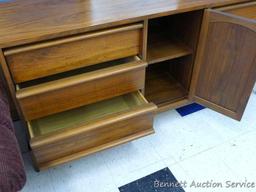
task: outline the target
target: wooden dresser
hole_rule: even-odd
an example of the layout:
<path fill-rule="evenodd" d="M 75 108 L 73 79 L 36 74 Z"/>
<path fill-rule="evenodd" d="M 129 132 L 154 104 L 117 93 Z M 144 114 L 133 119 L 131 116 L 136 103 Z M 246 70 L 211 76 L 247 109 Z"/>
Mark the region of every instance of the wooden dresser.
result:
<path fill-rule="evenodd" d="M 256 2 L 240 0 L 128 0 L 85 0 L 79 1 L 57 0 L 15 0 L 0 3 L 0 52 L 1 70 L 14 104 L 21 117 L 27 124 L 32 152 L 36 167 L 40 170 L 66 162 L 154 133 L 153 120 L 156 113 L 186 105 L 192 102 L 196 102 L 237 120 L 241 119 L 256 79 Z"/>

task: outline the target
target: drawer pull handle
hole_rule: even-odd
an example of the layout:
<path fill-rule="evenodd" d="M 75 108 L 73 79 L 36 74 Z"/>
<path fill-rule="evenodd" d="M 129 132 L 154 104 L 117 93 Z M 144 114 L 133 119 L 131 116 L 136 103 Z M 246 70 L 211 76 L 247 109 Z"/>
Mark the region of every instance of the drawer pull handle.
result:
<path fill-rule="evenodd" d="M 91 38 L 99 37 L 100 36 L 112 34 L 120 32 L 133 30 L 143 28 L 143 24 L 141 23 L 138 24 L 120 27 L 118 28 L 101 31 L 89 33 L 90 34 L 79 35 L 71 37 L 59 39 L 60 40 L 56 40 L 40 43 L 39 43 L 32 45 L 25 46 L 14 48 L 7 49 L 4 51 L 4 55 L 7 56 L 24 52 L 40 49 L 58 45 L 83 40 Z"/>

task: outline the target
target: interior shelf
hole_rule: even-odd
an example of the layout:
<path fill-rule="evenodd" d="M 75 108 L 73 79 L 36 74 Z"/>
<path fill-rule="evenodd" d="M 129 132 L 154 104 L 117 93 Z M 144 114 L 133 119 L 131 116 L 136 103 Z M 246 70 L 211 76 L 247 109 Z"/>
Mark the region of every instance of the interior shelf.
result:
<path fill-rule="evenodd" d="M 155 34 L 149 34 L 148 47 L 147 60 L 149 64 L 152 64 L 164 61 L 181 57 L 186 56 L 192 54 L 192 50 L 184 43 L 176 38 L 171 38 L 167 36 L 169 35 L 162 33 L 157 33 Z"/>
<path fill-rule="evenodd" d="M 187 92 L 180 82 L 175 79 L 168 70 L 168 66 L 164 65 L 161 62 L 161 65 L 156 65 L 148 67 L 147 72 L 145 90 L 145 96 L 147 100 L 154 103 L 160 107 L 163 105 L 176 102 L 187 98 Z"/>
<path fill-rule="evenodd" d="M 195 59 L 195 55 L 197 47 L 200 31 L 203 15 L 203 11 L 191 11 L 193 12 L 184 13 L 157 18 L 150 19 L 148 23 L 147 54 L 147 62 L 155 65 L 148 65 L 146 73 L 146 80 L 144 93 L 147 100 L 154 103 L 159 107 L 158 111 L 163 111 L 176 108 L 187 104 L 190 102 L 188 98 Z"/>

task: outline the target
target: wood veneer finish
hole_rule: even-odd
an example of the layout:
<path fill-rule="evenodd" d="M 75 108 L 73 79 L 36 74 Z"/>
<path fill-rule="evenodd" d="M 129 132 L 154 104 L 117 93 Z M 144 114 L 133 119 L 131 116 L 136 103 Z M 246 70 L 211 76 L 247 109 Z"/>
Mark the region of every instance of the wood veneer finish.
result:
<path fill-rule="evenodd" d="M 153 19 L 149 21 L 149 31 L 148 54 L 148 60 L 149 64 L 159 63 L 161 61 L 171 60 L 174 61 L 170 67 L 170 72 L 172 75 L 188 92 L 190 88 L 190 84 L 193 70 L 194 63 L 194 59 L 196 54 L 203 14 L 202 10 L 179 14 Z M 177 58 L 180 58 L 177 63 Z"/>
<path fill-rule="evenodd" d="M 117 0 L 86 0 L 80 1 L 58 0 L 15 0 L 9 1 L 1 2 L 0 7 L 0 48 L 4 48 L 38 41 L 47 40 L 54 38 L 66 36 L 107 27 L 125 24 L 133 22 L 141 21 L 145 19 L 153 18 L 163 16 L 211 7 L 228 5 L 234 3 L 246 2 L 246 0 L 178 0 Z"/>
<path fill-rule="evenodd" d="M 74 37 L 70 37 L 38 44 L 24 46 L 19 48 L 7 49 L 4 53 L 15 83 L 19 83 L 36 79 L 63 72 L 112 60 L 137 55 L 141 52 L 142 46 L 141 42 L 143 24 L 136 24 L 127 26 L 95 32 L 83 35 L 79 35 Z"/>
<path fill-rule="evenodd" d="M 194 62 L 197 51 L 197 47 L 199 39 L 201 27 L 203 16 L 203 12 L 204 11 L 200 10 L 199 11 L 195 11 L 178 15 L 172 16 L 172 18 L 169 22 L 169 29 L 176 38 L 183 42 L 186 46 L 190 48 L 191 52 L 190 56 L 183 57 L 179 59 L 176 59 L 170 67 L 171 69 L 170 68 L 171 73 L 176 80 L 189 92 L 191 81 L 191 80 L 193 73 Z M 171 27 L 174 26 L 176 27 Z"/>
<path fill-rule="evenodd" d="M 168 60 L 173 59 L 192 54 L 192 52 L 190 48 L 177 38 L 173 37 L 172 39 L 165 33 L 160 33 L 158 34 L 154 34 L 150 36 L 149 35 L 150 40 L 148 46 L 148 51 L 147 60 L 149 64 L 152 64 Z"/>
<path fill-rule="evenodd" d="M 25 118 L 28 120 L 36 119 L 85 105 L 131 92 L 144 88 L 145 70 L 147 64 L 141 60 L 128 63 L 122 63 L 117 65 L 113 62 L 113 66 L 78 75 L 73 76 L 32 86 L 18 90 L 16 96 L 20 105 Z"/>
<path fill-rule="evenodd" d="M 207 106 L 226 115 L 238 120 L 242 118 L 243 113 L 256 80 L 256 20 L 253 20 L 230 14 L 219 11 L 207 10 L 205 14 L 204 22 L 201 37 L 192 86 L 191 94 L 195 101 Z"/>
<path fill-rule="evenodd" d="M 71 153 L 67 155 L 57 159 L 52 160 L 48 162 L 45 162 L 39 165 L 40 167 L 34 162 L 35 166 L 35 168 L 37 171 L 46 169 L 50 167 L 56 166 L 61 164 L 87 156 L 110 148 L 113 147 L 127 143 L 137 139 L 139 139 L 146 136 L 151 135 L 155 133 L 153 129 L 147 129 L 142 131 L 123 137 L 120 139 L 118 139 L 111 141 L 108 143 L 97 146 L 87 149 L 83 150 L 73 153 Z M 34 160 L 35 161 L 35 157 Z"/>
<path fill-rule="evenodd" d="M 54 132 L 58 130 L 69 129 L 75 126 L 86 124 L 89 122 L 92 122 L 98 119 L 103 118 L 109 115 L 129 110 L 145 103 L 145 101 L 140 98 L 140 95 L 135 93 L 136 94 L 130 94 L 117 97 L 103 101 L 97 103 L 84 106 L 78 108 L 53 115 L 42 118 L 35 120 L 30 121 L 30 126 L 32 127 L 33 133 L 32 132 L 33 137 L 36 137 L 49 134 L 49 133 Z"/>
<path fill-rule="evenodd" d="M 145 88 L 145 96 L 147 100 L 154 103 L 158 106 L 162 106 L 177 102 L 178 101 L 185 99 L 188 94 L 187 92 L 181 84 L 175 79 L 173 77 L 169 71 L 168 63 L 160 63 L 154 65 L 156 66 L 152 66 L 147 69 Z"/>
<path fill-rule="evenodd" d="M 59 59 L 73 46 L 68 46 L 61 51 L 62 44 L 71 44 L 75 41 L 88 41 L 87 32 L 92 31 L 89 36 L 93 38 L 99 38 L 106 35 L 103 28 L 108 28 L 111 32 L 118 25 L 118 34 L 127 32 L 119 29 L 125 28 L 128 23 L 144 22 L 144 28 L 132 28 L 129 32 L 135 30 L 138 38 L 131 42 L 139 45 L 134 54 L 139 54 L 144 62 L 151 50 L 147 51 L 147 29 L 149 19 L 180 13 L 184 13 L 180 19 L 173 18 L 175 22 L 167 26 L 178 31 L 179 36 L 173 36 L 189 47 L 190 52 L 182 55 L 176 53 L 153 58 L 153 62 L 189 55 L 181 62 L 163 69 L 160 62 L 154 65 L 159 69 L 149 71 L 146 83 L 145 95 L 159 106 L 161 111 L 196 101 L 233 118 L 240 119 L 250 94 L 251 89 L 256 78 L 255 55 L 255 27 L 254 6 L 238 5 L 220 9 L 224 12 L 210 10 L 206 12 L 199 45 L 190 98 L 187 99 L 201 19 L 201 10 L 190 16 L 191 11 L 212 7 L 244 2 L 243 0 L 179 0 L 133 0 L 129 1 L 99 0 L 69 1 L 51 0 L 16 0 L 0 4 L 0 48 L 4 48 L 0 55 L 3 62 L 3 67 L 10 89 L 15 93 L 14 85 L 6 61 L 11 65 L 14 60 L 15 66 L 19 62 L 24 65 L 30 62 L 29 58 L 38 51 L 43 50 L 39 55 L 52 53 L 51 46 L 60 50 Z M 120 80 L 121 76 L 114 80 L 116 74 L 125 69 L 111 71 L 112 67 L 104 72 L 95 71 L 88 76 L 79 78 L 75 76 L 66 80 L 59 80 L 19 90 L 17 94 L 20 101 L 32 97 L 35 104 L 38 95 L 46 94 L 50 103 L 58 101 L 59 97 L 69 99 L 66 106 L 60 106 L 59 111 L 67 110 L 72 106 L 73 115 L 68 111 L 32 121 L 29 128 L 31 138 L 30 142 L 37 165 L 41 169 L 69 161 L 140 137 L 153 133 L 152 122 L 156 106 L 147 102 L 141 95 L 137 95 L 141 99 L 137 106 L 132 104 L 130 98 L 125 100 L 129 107 L 124 106 L 120 101 L 107 105 L 110 110 L 104 110 L 104 105 L 100 107 L 97 99 L 101 100 L 108 99 L 104 97 L 111 83 L 118 82 L 121 87 Z M 110 87 L 114 89 L 109 93 L 109 97 L 144 88 L 145 64 L 139 65 L 135 64 L 130 67 L 139 73 L 130 73 L 128 84 L 135 85 L 131 90 L 120 91 L 116 84 Z M 96 96 L 87 103 L 87 101 L 70 100 L 71 96 L 78 93 L 78 89 L 85 90 L 93 86 L 89 93 L 85 91 L 86 97 L 77 96 L 77 98 L 86 98 L 91 95 Z M 15 78 L 15 82 L 21 82 L 62 72 L 62 70 L 46 71 L 24 79 Z M 97 111 L 77 109 L 81 104 L 85 105 L 91 103 L 98 108 Z M 182 53 L 185 46 L 174 43 L 174 48 L 160 53 L 163 54 L 172 50 Z M 127 49 L 117 51 L 118 58 L 124 56 Z M 41 112 L 30 119 L 44 116 L 48 113 Z M 78 66 L 65 69 L 64 71 L 68 71 L 86 63 L 78 62 Z M 117 38 L 117 42 L 126 45 L 122 38 Z M 242 46 L 236 42 L 237 37 L 242 42 Z M 104 86 L 97 90 L 95 84 Z M 79 51 L 80 46 L 76 46 L 75 53 Z M 95 60 L 95 64 L 106 60 Z M 71 61 L 77 55 L 71 54 Z M 106 71 L 110 72 L 106 80 Z M 42 102 L 38 108 L 46 104 Z M 50 108 L 49 102 L 45 109 Z M 222 49 L 226 50 L 224 57 Z M 31 56 L 24 54 L 31 52 Z M 90 47 L 95 45 L 89 42 Z M 22 60 L 25 55 L 27 60 Z M 186 28 L 191 24 L 192 28 Z M 126 33 L 123 37 L 129 37 Z M 75 90 L 69 90 L 70 86 Z M 59 94 L 60 89 L 64 92 Z M 87 118 L 82 117 L 85 113 Z M 20 57 L 13 58 L 20 54 Z M 106 52 L 105 57 L 109 57 Z M 242 65 L 242 60 L 246 62 Z M 99 91 L 99 95 L 94 93 Z M 21 75 L 20 71 L 16 74 Z M 119 106 L 113 109 L 115 105 Z"/>
<path fill-rule="evenodd" d="M 256 17 L 256 2 L 252 2 L 248 3 L 242 4 L 231 6 L 230 6 L 218 9 L 217 10 L 232 14 L 238 16 L 244 17 L 250 19 L 254 19 L 255 21 Z"/>
<path fill-rule="evenodd" d="M 134 93 L 105 101 L 55 115 L 33 121 L 30 124 L 31 145 L 36 161 L 38 168 L 51 166 L 51 161 L 58 161 L 58 159 L 70 159 L 70 155 L 74 159 L 81 156 L 78 154 L 82 151 L 84 155 L 102 150 L 101 148 L 105 148 L 113 146 L 114 141 L 120 143 L 127 142 L 127 138 L 130 137 L 129 140 L 146 135 L 154 132 L 152 128 L 153 118 L 156 106 L 147 102 L 140 93 Z"/>

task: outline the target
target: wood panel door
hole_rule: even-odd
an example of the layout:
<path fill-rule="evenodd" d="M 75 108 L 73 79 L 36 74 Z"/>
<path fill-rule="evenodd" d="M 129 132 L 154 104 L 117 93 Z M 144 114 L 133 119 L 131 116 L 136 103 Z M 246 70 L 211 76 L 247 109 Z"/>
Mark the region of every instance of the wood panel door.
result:
<path fill-rule="evenodd" d="M 256 80 L 256 22 L 254 19 L 238 16 L 218 10 L 206 10 L 204 17 L 197 55 L 190 93 L 190 99 L 196 102 L 212 109 L 235 119 L 239 120 L 241 119 Z"/>

